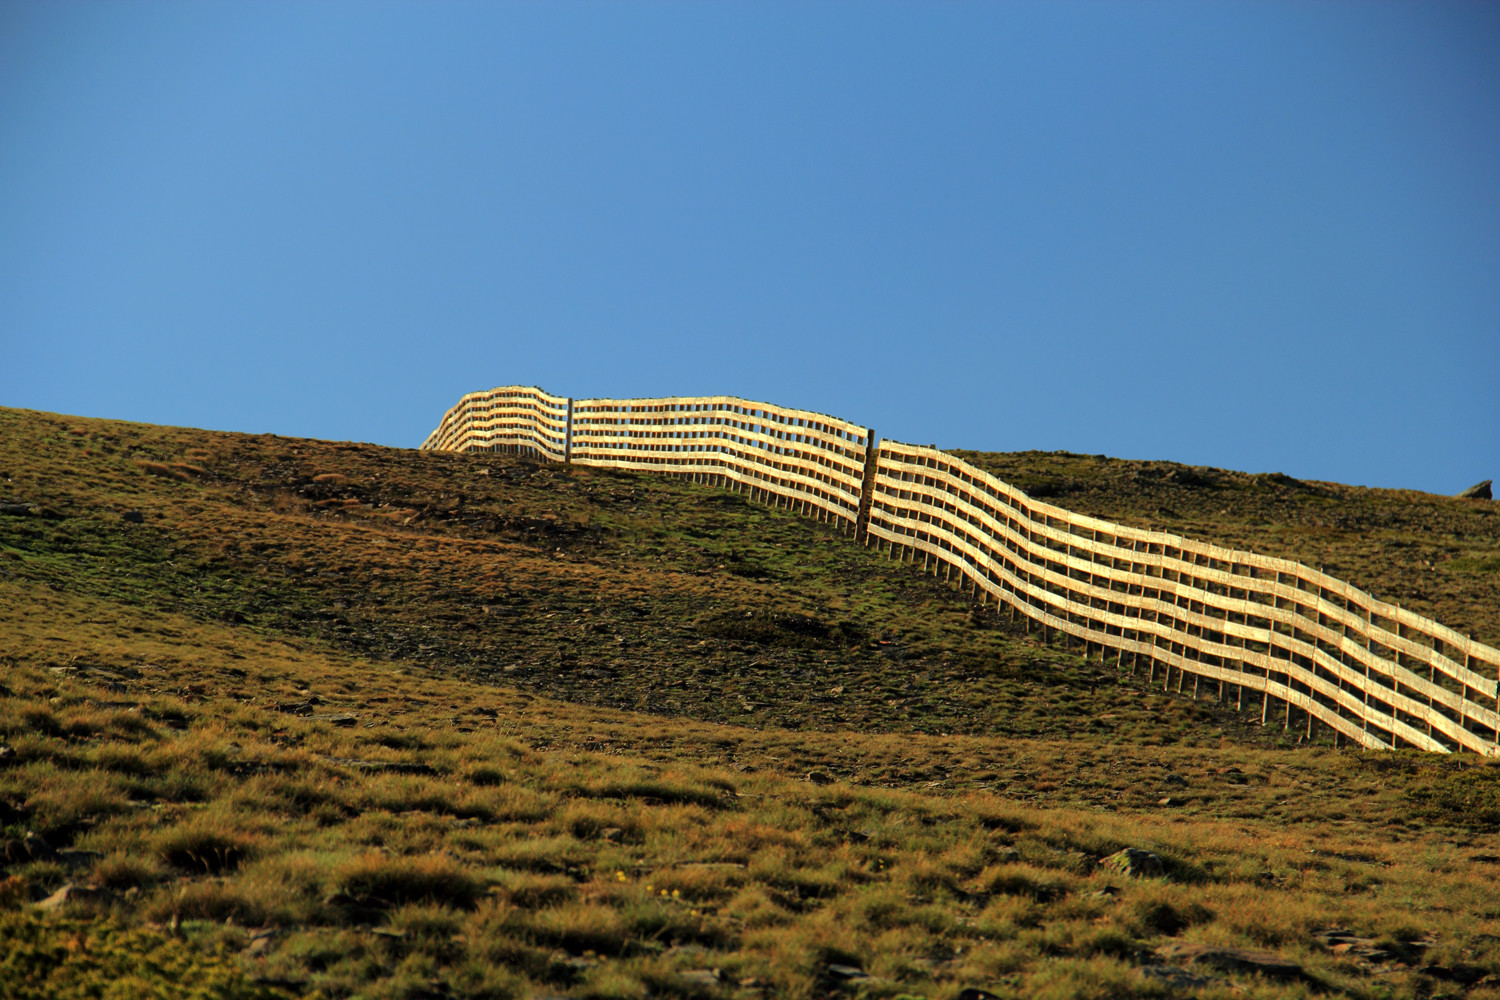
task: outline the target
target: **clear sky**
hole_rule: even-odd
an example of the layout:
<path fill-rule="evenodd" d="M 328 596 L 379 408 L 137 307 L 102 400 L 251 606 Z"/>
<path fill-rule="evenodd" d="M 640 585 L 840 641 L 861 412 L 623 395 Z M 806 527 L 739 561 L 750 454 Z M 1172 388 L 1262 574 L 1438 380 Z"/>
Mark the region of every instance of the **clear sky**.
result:
<path fill-rule="evenodd" d="M 1411 3 L 276 3 L 6 2 L 0 5 L 0 404 L 91 416 L 416 446 L 462 392 L 518 381 L 576 397 L 725 393 L 835 413 L 899 440 L 987 450 L 1062 449 L 1451 493 L 1500 473 L 1500 4 Z"/>

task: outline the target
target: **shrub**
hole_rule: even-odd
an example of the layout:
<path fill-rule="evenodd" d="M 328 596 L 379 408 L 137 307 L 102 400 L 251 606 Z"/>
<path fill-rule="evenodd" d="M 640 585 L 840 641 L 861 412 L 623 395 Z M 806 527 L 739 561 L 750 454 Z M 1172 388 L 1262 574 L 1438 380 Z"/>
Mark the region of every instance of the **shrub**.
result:
<path fill-rule="evenodd" d="M 607 803 L 584 801 L 570 803 L 558 817 L 558 823 L 578 840 L 590 840 L 603 839 L 618 843 L 639 843 L 643 838 L 640 821 L 635 816 Z"/>
<path fill-rule="evenodd" d="M 1180 903 L 1161 898 L 1148 897 L 1136 899 L 1132 907 L 1133 920 L 1144 933 L 1174 936 L 1190 926 L 1210 922 L 1213 918 L 1213 913 L 1198 903 Z"/>
<path fill-rule="evenodd" d="M 186 883 L 174 892 L 161 895 L 146 910 L 156 922 L 166 922 L 173 918 L 221 923 L 231 919 L 242 926 L 257 926 L 266 922 L 267 911 L 260 901 L 252 898 L 238 885 L 219 879 Z"/>
<path fill-rule="evenodd" d="M 336 889 L 348 901 L 363 907 L 383 909 L 410 903 L 439 903 L 459 909 L 471 909 L 487 890 L 484 884 L 449 860 L 439 856 L 416 858 L 389 858 L 377 853 L 368 853 L 345 865 L 335 876 Z"/>
<path fill-rule="evenodd" d="M 65 839 L 68 834 L 104 817 L 127 811 L 129 807 L 114 776 L 98 770 L 76 771 L 63 771 L 42 763 L 31 768 L 18 776 L 28 780 L 33 789 L 27 801 L 35 831 L 50 839 Z"/>
<path fill-rule="evenodd" d="M 620 955 L 632 939 L 632 929 L 626 925 L 621 913 L 614 908 L 596 903 L 585 903 L 580 905 L 548 909 L 537 912 L 530 926 L 531 935 L 538 941 L 565 949 L 576 954 L 589 950 L 608 955 Z"/>
<path fill-rule="evenodd" d="M 649 804 L 685 804 L 698 805 L 712 809 L 731 808 L 734 804 L 734 798 L 721 787 L 707 787 L 649 779 L 631 781 L 607 782 L 588 788 L 577 789 L 576 794 L 582 797 L 612 799 L 637 799 Z"/>
<path fill-rule="evenodd" d="M 986 894 L 1024 897 L 1040 902 L 1049 902 L 1060 898 L 1068 892 L 1068 885 L 1057 877 L 1026 865 L 1002 865 L 985 871 L 979 878 L 980 890 Z"/>
<path fill-rule="evenodd" d="M 505 867 L 536 872 L 549 873 L 563 872 L 582 863 L 586 856 L 580 844 L 571 836 L 538 837 L 534 836 L 501 845 L 496 852 L 496 862 Z"/>
<path fill-rule="evenodd" d="M 274 853 L 245 866 L 235 877 L 235 886 L 249 898 L 258 900 L 265 910 L 267 921 L 280 924 L 308 923 L 317 919 L 323 912 L 321 904 L 329 863 L 327 855 L 313 852 Z"/>
<path fill-rule="evenodd" d="M 149 475 L 186 481 L 191 479 L 189 471 L 192 467 L 139 459 L 135 459 L 134 464 L 143 472 Z"/>
<path fill-rule="evenodd" d="M 184 872 L 214 874 L 234 870 L 255 853 L 256 842 L 250 837 L 235 831 L 224 829 L 207 821 L 170 829 L 157 841 L 157 853 L 165 863 Z"/>
<path fill-rule="evenodd" d="M 532 910 L 554 905 L 574 899 L 579 894 L 571 879 L 554 875 L 543 875 L 526 872 L 505 872 L 498 878 L 497 892 L 518 908 Z"/>
<path fill-rule="evenodd" d="M 454 962 L 463 954 L 463 948 L 459 936 L 461 924 L 456 912 L 450 908 L 436 904 L 410 904 L 390 910 L 387 916 L 386 927 L 400 937 L 386 937 L 386 948 L 399 955 L 419 954 L 444 963 Z"/>
<path fill-rule="evenodd" d="M 505 772 L 498 768 L 487 765 L 481 765 L 470 770 L 465 778 L 470 784 L 482 787 L 491 787 L 503 784 L 506 780 Z"/>
<path fill-rule="evenodd" d="M 100 859 L 93 865 L 91 881 L 103 889 L 121 891 L 135 887 L 144 887 L 154 884 L 164 876 L 165 872 L 153 859 L 137 857 L 123 852 L 114 852 Z"/>

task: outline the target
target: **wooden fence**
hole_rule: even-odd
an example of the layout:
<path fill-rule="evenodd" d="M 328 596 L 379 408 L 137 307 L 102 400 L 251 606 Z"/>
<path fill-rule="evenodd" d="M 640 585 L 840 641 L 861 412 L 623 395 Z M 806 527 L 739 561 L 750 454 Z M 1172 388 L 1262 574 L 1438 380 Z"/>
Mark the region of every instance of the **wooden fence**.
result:
<path fill-rule="evenodd" d="M 571 399 L 551 395 L 536 387 L 506 386 L 483 392 L 468 393 L 445 414 L 439 425 L 420 446 L 422 450 L 500 450 L 531 454 L 556 461 L 569 461 L 569 428 L 571 420 Z"/>
<path fill-rule="evenodd" d="M 1114 524 L 1037 501 L 982 470 L 934 448 L 877 441 L 871 429 L 826 415 L 729 397 L 571 400 L 531 387 L 510 386 L 464 396 L 422 445 L 424 449 L 518 451 L 557 461 L 671 474 L 730 488 L 838 525 L 857 540 L 946 577 L 984 603 L 1004 604 L 1044 630 L 1102 656 L 1112 653 L 1166 688 L 1209 685 L 1213 694 L 1287 725 L 1323 726 L 1361 747 L 1500 753 L 1500 651 L 1299 563 Z"/>
<path fill-rule="evenodd" d="M 853 528 L 858 521 L 867 467 L 873 448 L 872 430 L 827 415 L 727 397 L 673 398 L 627 400 L 595 399 L 576 401 L 572 429 L 572 460 L 584 464 L 676 474 L 749 492 L 759 498 Z"/>

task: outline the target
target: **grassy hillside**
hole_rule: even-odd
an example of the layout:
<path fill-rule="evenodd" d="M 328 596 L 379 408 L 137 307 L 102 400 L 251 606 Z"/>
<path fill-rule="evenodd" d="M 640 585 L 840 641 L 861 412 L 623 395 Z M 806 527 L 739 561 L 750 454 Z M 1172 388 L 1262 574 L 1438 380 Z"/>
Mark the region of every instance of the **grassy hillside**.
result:
<path fill-rule="evenodd" d="M 457 455 L 70 420 L 0 410 L 0 466 L 11 501 L 39 504 L 39 514 L 0 521 L 8 553 L 0 568 L 14 579 L 241 626 L 252 632 L 323 640 L 354 655 L 405 661 L 449 675 L 501 683 L 580 702 L 749 725 L 870 727 L 928 732 L 1072 733 L 1083 722 L 1124 739 L 1217 739 L 1220 726 L 1257 736 L 1230 714 L 1206 715 L 1173 699 L 1141 697 L 1094 664 L 1015 640 L 1020 629 L 957 598 L 934 579 L 888 563 L 817 524 L 746 501 L 738 495 L 673 480 L 477 455 Z"/>
<path fill-rule="evenodd" d="M 1500 914 L 1487 887 L 1500 862 L 1500 771 L 1474 760 L 1297 748 L 1295 736 L 1037 644 L 933 581 L 809 523 L 691 484 L 475 455 L 431 455 L 365 446 L 200 432 L 0 409 L 0 516 L 0 996 L 114 995 L 483 997 L 806 996 L 1106 996 L 1347 994 L 1356 997 L 1500 995 Z M 1419 547 L 1441 538 L 1413 520 L 1391 528 Z M 1478 572 L 1464 600 L 1483 608 L 1490 578 Z M 1142 850 L 1136 874 L 1118 870 L 1123 848 Z"/>

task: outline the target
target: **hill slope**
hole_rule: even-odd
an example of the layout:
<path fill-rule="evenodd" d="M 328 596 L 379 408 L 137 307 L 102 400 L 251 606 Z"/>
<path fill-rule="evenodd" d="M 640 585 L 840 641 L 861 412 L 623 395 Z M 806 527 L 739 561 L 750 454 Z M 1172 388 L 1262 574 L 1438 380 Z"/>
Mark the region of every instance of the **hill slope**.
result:
<path fill-rule="evenodd" d="M 1500 855 L 1500 779 L 1471 760 L 1287 749 L 1295 738 L 1220 706 L 1167 694 L 1043 645 L 935 583 L 808 523 L 691 484 L 509 460 L 162 428 L 0 410 L 0 502 L 38 505 L 0 519 L 0 788 L 8 981 L 13 995 L 98 995 L 109 982 L 201 981 L 217 995 L 569 996 L 915 994 L 946 998 L 969 986 L 1008 995 L 1280 994 L 1318 988 L 1358 995 L 1491 994 L 1500 956 L 1486 876 Z M 1162 872 L 1137 879 L 1098 863 L 1126 846 L 1155 852 Z M 1281 967 L 1220 950 L 1229 946 L 1276 952 Z M 24 906 L 70 884 L 79 887 L 44 911 Z M 1464 599 L 1482 607 L 1486 576 Z M 1415 523 L 1402 536 L 1436 545 Z"/>

